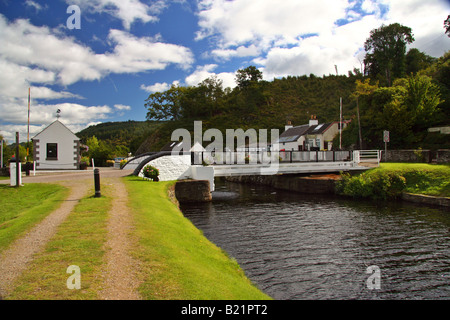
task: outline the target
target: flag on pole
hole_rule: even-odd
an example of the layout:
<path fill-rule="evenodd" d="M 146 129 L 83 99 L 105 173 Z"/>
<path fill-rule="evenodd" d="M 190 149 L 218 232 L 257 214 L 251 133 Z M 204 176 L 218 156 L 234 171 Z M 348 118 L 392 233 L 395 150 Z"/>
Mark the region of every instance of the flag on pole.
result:
<path fill-rule="evenodd" d="M 30 124 L 30 92 L 30 88 L 29 86 L 28 99 L 28 117 L 27 134 L 27 159 L 28 161 L 29 151 L 29 140 Z"/>

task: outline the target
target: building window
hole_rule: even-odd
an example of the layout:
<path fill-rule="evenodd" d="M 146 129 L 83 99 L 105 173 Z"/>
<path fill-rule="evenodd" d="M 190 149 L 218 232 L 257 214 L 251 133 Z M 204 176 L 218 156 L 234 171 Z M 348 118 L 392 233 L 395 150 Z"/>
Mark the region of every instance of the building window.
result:
<path fill-rule="evenodd" d="M 58 158 L 57 147 L 57 143 L 47 143 L 47 160 L 57 160 Z"/>

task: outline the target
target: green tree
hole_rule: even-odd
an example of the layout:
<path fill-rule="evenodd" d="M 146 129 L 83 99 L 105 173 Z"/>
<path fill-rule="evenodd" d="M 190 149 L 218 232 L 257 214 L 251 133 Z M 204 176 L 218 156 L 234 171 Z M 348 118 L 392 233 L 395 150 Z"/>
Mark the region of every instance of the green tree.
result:
<path fill-rule="evenodd" d="M 425 69 L 431 66 L 436 60 L 436 59 L 422 52 L 415 48 L 411 48 L 406 55 L 406 60 L 405 58 L 406 66 L 406 75 L 415 74 L 421 70 Z"/>
<path fill-rule="evenodd" d="M 262 80 L 263 75 L 261 71 L 259 70 L 254 66 L 250 66 L 244 69 L 239 69 L 236 73 L 236 77 L 235 79 L 238 86 L 241 89 L 249 86 L 250 84 L 255 83 L 261 80 Z"/>
<path fill-rule="evenodd" d="M 177 120 L 181 117 L 182 113 L 181 100 L 182 95 L 186 89 L 178 86 L 172 85 L 170 89 L 166 91 L 162 92 L 157 92 L 150 95 L 146 100 L 145 106 L 148 110 L 146 118 L 149 120 Z"/>
<path fill-rule="evenodd" d="M 449 14 L 447 18 L 444 22 L 445 33 L 446 33 L 449 38 L 450 36 L 450 16 Z"/>
<path fill-rule="evenodd" d="M 374 85 L 370 85 L 370 79 L 368 78 L 363 81 L 359 80 L 358 78 L 355 82 L 356 85 L 355 90 L 351 95 L 350 97 L 356 100 L 357 110 L 358 133 L 359 148 L 363 150 L 363 142 L 361 126 L 359 102 L 359 97 L 362 96 L 366 96 L 372 94 L 378 87 L 378 82 Z"/>
<path fill-rule="evenodd" d="M 392 82 L 395 78 L 399 78 L 405 76 L 406 60 L 406 45 L 412 43 L 414 40 L 411 28 L 395 23 L 387 26 L 383 25 L 380 28 L 372 30 L 369 38 L 365 41 L 364 46 L 366 53 L 364 61 L 368 75 L 373 78 L 384 80 L 387 86 L 391 86 Z"/>

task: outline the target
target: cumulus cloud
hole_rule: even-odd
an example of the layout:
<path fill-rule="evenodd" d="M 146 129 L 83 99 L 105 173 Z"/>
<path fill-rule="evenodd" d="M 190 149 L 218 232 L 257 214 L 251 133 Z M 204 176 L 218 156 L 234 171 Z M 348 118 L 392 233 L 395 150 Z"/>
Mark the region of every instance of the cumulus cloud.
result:
<path fill-rule="evenodd" d="M 73 124 L 89 123 L 94 119 L 104 119 L 115 111 L 122 112 L 127 109 L 110 108 L 106 106 L 86 106 L 70 103 L 66 105 L 43 105 L 41 100 L 66 99 L 81 99 L 82 97 L 65 89 L 59 91 L 55 88 L 65 88 L 69 85 L 82 81 L 100 80 L 110 74 L 130 74 L 155 70 L 162 70 L 172 64 L 184 69 L 188 69 L 194 60 L 191 50 L 183 46 L 162 42 L 160 35 L 139 38 L 125 31 L 111 29 L 107 39 L 111 49 L 104 53 L 96 53 L 90 48 L 71 37 L 66 36 L 57 30 L 45 26 L 39 27 L 32 24 L 27 20 L 21 19 L 10 22 L 0 13 L 0 68 L 2 72 L 0 79 L 0 112 L 2 122 L 22 123 L 26 122 L 26 113 L 22 109 L 27 103 L 28 88 L 31 87 L 34 109 L 33 120 L 42 123 L 47 123 L 54 118 L 54 112 L 57 108 L 65 110 L 66 120 Z M 87 116 L 80 119 L 78 112 Z"/>
<path fill-rule="evenodd" d="M 399 1 L 391 0 L 381 0 L 341 1 L 329 0 L 319 1 L 311 0 L 295 1 L 259 0 L 257 6 L 253 0 L 199 0 L 198 5 L 199 29 L 196 35 L 198 40 L 209 38 L 216 46 L 207 54 L 218 61 L 229 60 L 233 58 L 252 57 L 252 63 L 260 65 L 266 79 L 288 75 L 298 75 L 314 73 L 318 75 L 334 73 L 336 65 L 340 74 L 345 74 L 354 68 L 361 68 L 361 63 L 365 54 L 363 45 L 371 30 L 388 24 L 397 22 L 412 28 L 416 40 L 411 46 L 437 58 L 450 49 L 449 41 L 443 31 L 443 22 L 447 16 L 450 8 L 447 0 L 432 0 L 428 1 L 412 0 Z"/>
<path fill-rule="evenodd" d="M 161 92 L 167 91 L 171 86 L 172 85 L 168 83 L 165 82 L 161 83 L 154 83 L 156 84 L 146 86 L 146 85 L 143 84 L 139 87 L 143 90 L 150 93 Z M 179 81 L 175 81 L 171 84 L 173 85 L 175 86 L 179 85 Z"/>
<path fill-rule="evenodd" d="M 193 73 L 186 77 L 185 83 L 190 86 L 195 86 L 204 80 L 211 77 L 216 76 L 218 79 L 223 81 L 223 86 L 233 88 L 236 86 L 235 77 L 235 72 L 227 72 L 217 73 L 211 72 L 219 66 L 215 64 L 208 64 L 210 65 L 198 66 Z"/>
<path fill-rule="evenodd" d="M 127 32 L 113 29 L 109 31 L 108 40 L 113 47 L 112 51 L 101 54 L 97 54 L 71 37 L 59 37 L 48 27 L 37 27 L 31 24 L 26 20 L 20 20 L 10 23 L 0 14 L 0 58 L 4 63 L 15 64 L 29 69 L 32 65 L 33 74 L 46 77 L 45 82 L 51 82 L 56 80 L 63 85 L 69 85 L 82 80 L 98 80 L 110 73 L 131 73 L 163 69 L 170 64 L 175 64 L 185 68 L 189 67 L 193 62 L 193 54 L 187 47 L 157 41 L 151 37 L 138 38 Z"/>
<path fill-rule="evenodd" d="M 298 40 L 299 36 L 327 31 L 332 28 L 336 20 L 345 15 L 345 9 L 348 4 L 347 0 L 326 0 L 322 1 L 308 0 L 299 1 L 295 0 L 259 0 L 257 4 L 252 0 L 237 0 L 233 1 L 219 0 L 200 0 L 199 5 L 199 23 L 200 29 L 197 34 L 198 40 L 213 35 L 220 37 L 221 46 L 226 47 L 239 46 L 250 42 L 259 46 L 266 47 L 275 41 L 287 43 L 294 43 Z"/>
<path fill-rule="evenodd" d="M 131 106 L 119 104 L 115 104 L 114 107 L 115 109 L 120 110 L 124 110 L 128 111 L 131 110 Z"/>
<path fill-rule="evenodd" d="M 139 20 L 145 23 L 158 21 L 158 16 L 166 6 L 166 1 L 160 0 L 151 2 L 151 4 L 145 4 L 138 0 L 67 0 L 68 5 L 78 5 L 83 10 L 87 10 L 88 12 L 99 13 L 106 13 L 119 19 L 122 20 L 123 25 L 126 30 L 130 29 L 132 23 Z"/>

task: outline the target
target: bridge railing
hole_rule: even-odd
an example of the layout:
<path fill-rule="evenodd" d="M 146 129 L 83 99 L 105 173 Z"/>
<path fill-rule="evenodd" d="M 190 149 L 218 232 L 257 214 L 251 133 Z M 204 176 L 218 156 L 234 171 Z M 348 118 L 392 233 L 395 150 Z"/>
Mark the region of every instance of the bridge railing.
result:
<path fill-rule="evenodd" d="M 381 159 L 381 151 L 379 150 L 354 150 L 353 153 L 354 162 L 359 163 L 374 163 L 379 164 Z"/>
<path fill-rule="evenodd" d="M 274 151 L 270 152 L 264 151 L 248 151 L 226 152 L 213 152 L 201 151 L 199 152 L 191 152 L 191 163 L 194 164 L 221 165 L 244 164 L 269 164 L 275 161 L 281 163 L 317 162 L 337 162 L 352 161 L 352 151 Z"/>

